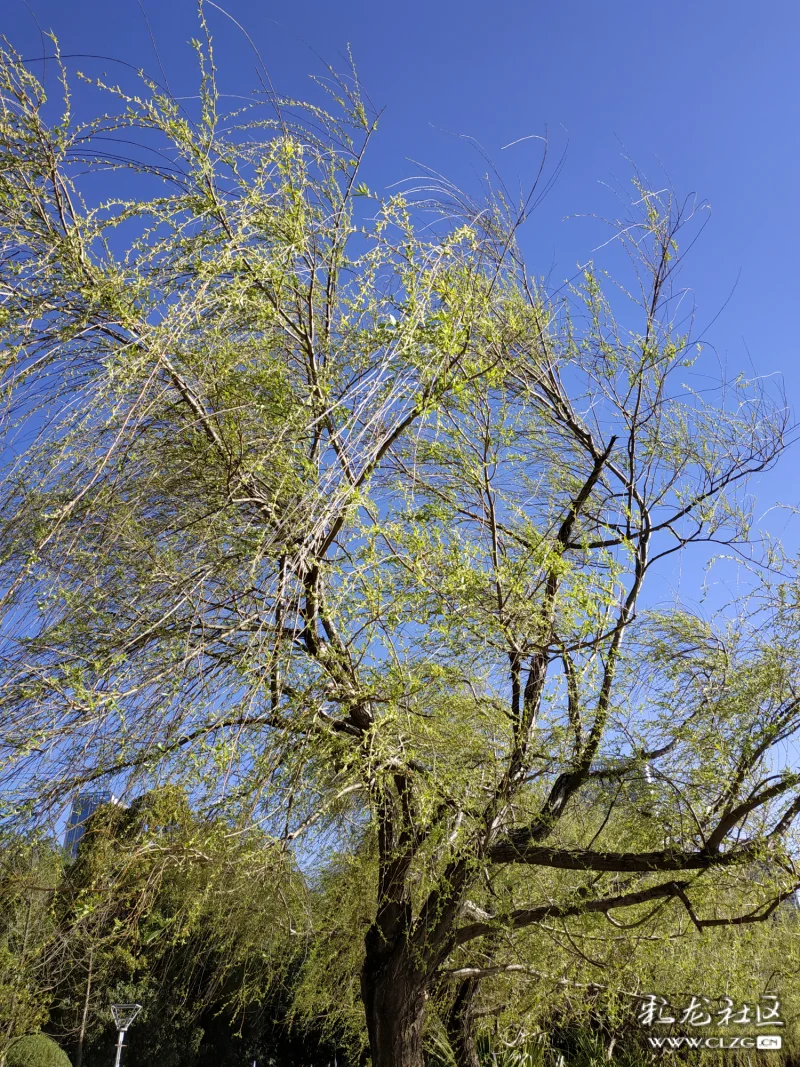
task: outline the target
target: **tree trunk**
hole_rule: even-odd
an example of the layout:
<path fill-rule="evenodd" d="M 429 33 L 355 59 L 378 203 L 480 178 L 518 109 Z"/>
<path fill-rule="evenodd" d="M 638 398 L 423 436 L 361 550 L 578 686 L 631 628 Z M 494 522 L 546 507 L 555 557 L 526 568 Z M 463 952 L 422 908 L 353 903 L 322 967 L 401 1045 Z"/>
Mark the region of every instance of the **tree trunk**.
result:
<path fill-rule="evenodd" d="M 91 991 L 93 964 L 93 951 L 89 950 L 88 971 L 83 1009 L 78 1040 L 76 1058 L 76 1067 L 82 1067 L 84 1044 L 90 999 Z"/>
<path fill-rule="evenodd" d="M 416 974 L 405 942 L 389 946 L 382 942 L 379 932 L 373 927 L 366 937 L 366 955 L 361 975 L 361 990 L 365 1011 L 373 1067 L 424 1067 L 422 1033 L 425 1014 L 426 991 L 423 978 Z"/>
<path fill-rule="evenodd" d="M 480 1067 L 479 1059 L 474 1034 L 472 1008 L 478 981 L 474 978 L 468 978 L 459 983 L 454 1001 L 446 1013 L 444 1020 L 448 1038 L 456 1067 Z"/>

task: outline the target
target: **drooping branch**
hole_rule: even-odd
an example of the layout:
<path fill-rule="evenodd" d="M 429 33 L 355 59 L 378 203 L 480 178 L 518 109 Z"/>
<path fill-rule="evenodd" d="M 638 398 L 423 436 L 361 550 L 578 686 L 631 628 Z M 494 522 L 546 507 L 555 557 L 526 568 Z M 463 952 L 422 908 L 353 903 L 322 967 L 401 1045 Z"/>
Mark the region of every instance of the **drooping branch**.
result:
<path fill-rule="evenodd" d="M 475 939 L 495 934 L 499 925 L 507 929 L 520 929 L 551 919 L 564 919 L 599 913 L 608 915 L 612 910 L 631 907 L 656 900 L 669 901 L 675 899 L 680 900 L 698 931 L 711 927 L 738 926 L 762 922 L 770 918 L 781 904 L 797 893 L 800 884 L 796 884 L 780 893 L 770 900 L 743 914 L 727 917 L 701 918 L 697 913 L 687 893 L 690 883 L 686 881 L 670 881 L 645 889 L 594 900 L 589 899 L 573 903 L 557 905 L 543 905 L 535 908 L 517 909 L 496 922 L 477 922 L 462 927 L 455 932 L 454 944 L 461 945 Z"/>
<path fill-rule="evenodd" d="M 596 900 L 583 900 L 573 903 L 543 905 L 535 908 L 523 909 L 514 909 L 504 921 L 504 925 L 512 929 L 520 929 L 550 919 L 561 919 L 596 913 L 605 913 L 614 909 L 628 907 L 664 898 L 670 899 L 676 896 L 688 886 L 688 882 L 678 883 L 672 881 L 634 892 L 606 897 Z M 454 934 L 454 944 L 460 945 L 479 937 L 485 936 L 497 929 L 496 924 L 483 922 L 478 922 L 461 927 Z"/>
<path fill-rule="evenodd" d="M 673 872 L 689 870 L 707 870 L 715 866 L 726 867 L 743 865 L 756 859 L 760 850 L 754 845 L 743 846 L 726 853 L 703 851 L 685 851 L 670 849 L 648 852 L 610 852 L 585 849 L 570 849 L 528 844 L 527 831 L 525 837 L 515 845 L 513 835 L 491 847 L 488 854 L 493 863 L 520 863 L 569 870 L 629 872 Z"/>

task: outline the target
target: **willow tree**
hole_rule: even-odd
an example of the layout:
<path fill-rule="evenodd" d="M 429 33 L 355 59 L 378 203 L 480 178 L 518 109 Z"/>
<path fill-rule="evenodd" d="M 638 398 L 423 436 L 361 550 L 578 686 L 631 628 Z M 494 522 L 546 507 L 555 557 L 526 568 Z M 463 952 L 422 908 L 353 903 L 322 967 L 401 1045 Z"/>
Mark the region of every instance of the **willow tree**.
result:
<path fill-rule="evenodd" d="M 5 1065 L 8 1052 L 24 1035 L 37 1030 L 46 1019 L 53 995 L 50 971 L 52 959 L 59 950 L 59 934 L 53 901 L 61 871 L 61 858 L 48 840 L 35 835 L 19 837 L 4 833 L 0 838 L 0 1064 Z"/>
<path fill-rule="evenodd" d="M 256 1031 L 255 1018 L 264 1013 L 272 1023 L 279 1012 L 280 993 L 306 924 L 304 887 L 287 854 L 275 850 L 254 825 L 232 835 L 227 820 L 211 820 L 192 811 L 181 791 L 167 787 L 138 796 L 129 806 L 104 805 L 88 820 L 75 857 L 64 867 L 54 903 L 61 943 L 48 959 L 47 974 L 54 995 L 48 1029 L 70 1052 L 77 1067 L 101 1053 L 110 1035 L 109 1003 L 127 1000 L 141 1002 L 144 1008 L 136 1022 L 135 1055 L 139 1062 L 191 1062 L 205 1029 L 211 1029 L 210 1042 L 235 1046 L 243 1030 Z M 267 1041 L 274 1040 L 282 1025 L 262 1028 Z M 227 1048 L 216 1050 L 220 1061 L 237 1056 Z"/>
<path fill-rule="evenodd" d="M 51 117 L 42 86 L 12 51 L 3 53 L 0 198 L 5 441 L 1 528 L 4 612 L 0 740 L 4 787 L 14 813 L 37 811 L 100 779 L 132 792 L 174 778 L 201 804 L 262 823 L 286 849 L 308 832 L 338 834 L 338 841 L 371 839 L 377 858 L 360 984 L 374 1067 L 419 1066 L 427 1002 L 452 957 L 497 935 L 557 916 L 602 915 L 660 902 L 693 914 L 698 924 L 742 920 L 736 913 L 704 915 L 693 889 L 768 854 L 789 870 L 788 835 L 799 806 L 796 774 L 767 771 L 770 749 L 798 725 L 787 662 L 775 663 L 768 700 L 730 710 L 713 759 L 687 760 L 688 785 L 666 792 L 677 817 L 668 840 L 615 850 L 601 827 L 571 838 L 562 817 L 592 797 L 598 775 L 634 776 L 690 749 L 719 712 L 712 700 L 654 715 L 624 657 L 648 575 L 701 541 L 745 545 L 750 537 L 744 482 L 780 455 L 787 423 L 783 406 L 746 381 L 691 387 L 693 349 L 682 331 L 676 234 L 689 217 L 680 204 L 639 189 L 637 215 L 622 228 L 637 279 L 610 307 L 592 272 L 576 292 L 553 296 L 530 279 L 515 239 L 521 212 L 501 194 L 479 204 L 436 182 L 424 193 L 380 196 L 366 188 L 360 166 L 376 126 L 352 79 L 333 81 L 331 112 L 258 95 L 239 115 L 222 114 L 210 42 L 197 44 L 202 84 L 194 113 L 149 81 L 135 93 L 100 85 L 120 107 L 81 123 L 65 89 L 63 111 Z M 494 871 L 557 870 L 552 894 L 493 911 L 473 900 Z"/>

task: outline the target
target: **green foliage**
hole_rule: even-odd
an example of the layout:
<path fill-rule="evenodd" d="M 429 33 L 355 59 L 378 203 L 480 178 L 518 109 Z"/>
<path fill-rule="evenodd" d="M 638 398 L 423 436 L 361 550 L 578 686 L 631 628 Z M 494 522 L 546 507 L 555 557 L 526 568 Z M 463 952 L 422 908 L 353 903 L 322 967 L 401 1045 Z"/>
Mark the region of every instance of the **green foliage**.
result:
<path fill-rule="evenodd" d="M 64 1051 L 51 1039 L 42 1033 L 25 1036 L 19 1039 L 9 1048 L 6 1058 L 6 1067 L 71 1067 L 70 1060 Z"/>
<path fill-rule="evenodd" d="M 192 812 L 184 794 L 171 787 L 148 793 L 126 809 L 110 805 L 98 810 L 87 826 L 77 858 L 65 874 L 59 893 L 59 915 L 72 943 L 83 945 L 82 964 L 63 979 L 56 1014 L 60 1027 L 74 1034 L 88 1005 L 87 1041 L 91 1046 L 104 1040 L 108 1025 L 108 1002 L 137 1000 L 145 1006 L 136 1024 L 138 1052 L 130 1055 L 179 1064 L 198 1051 L 210 1020 L 221 1013 L 233 1032 L 279 996 L 292 964 L 292 946 L 306 925 L 305 888 L 289 857 L 253 827 L 238 830 L 225 821 L 209 821 Z"/>
<path fill-rule="evenodd" d="M 52 956 L 58 949 L 59 932 L 54 902 L 62 868 L 60 854 L 43 835 L 16 836 L 10 832 L 0 835 L 0 1021 L 0 1054 L 15 1040 L 46 1021 L 52 996 L 49 967 Z"/>
<path fill-rule="evenodd" d="M 330 857 L 310 896 L 311 926 L 306 938 L 307 947 L 292 985 L 292 1014 L 297 1026 L 306 1027 L 321 1019 L 324 1034 L 356 1062 L 364 1054 L 367 1042 L 359 981 L 364 949 L 364 939 L 372 920 L 371 894 L 364 889 L 373 885 L 377 877 L 377 858 L 374 842 L 367 839 L 358 847 Z"/>

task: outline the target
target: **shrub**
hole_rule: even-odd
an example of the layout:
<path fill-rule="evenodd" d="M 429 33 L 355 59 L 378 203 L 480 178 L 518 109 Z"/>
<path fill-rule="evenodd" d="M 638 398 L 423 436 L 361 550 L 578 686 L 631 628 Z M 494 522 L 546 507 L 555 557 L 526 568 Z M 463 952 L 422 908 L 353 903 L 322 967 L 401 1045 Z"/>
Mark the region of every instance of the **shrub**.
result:
<path fill-rule="evenodd" d="M 42 1033 L 23 1037 L 12 1045 L 7 1054 L 6 1067 L 71 1067 L 71 1063 L 65 1052 L 51 1039 Z"/>

